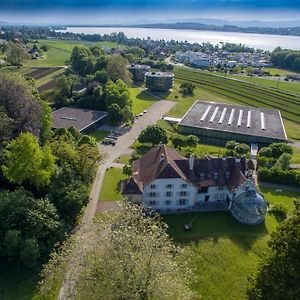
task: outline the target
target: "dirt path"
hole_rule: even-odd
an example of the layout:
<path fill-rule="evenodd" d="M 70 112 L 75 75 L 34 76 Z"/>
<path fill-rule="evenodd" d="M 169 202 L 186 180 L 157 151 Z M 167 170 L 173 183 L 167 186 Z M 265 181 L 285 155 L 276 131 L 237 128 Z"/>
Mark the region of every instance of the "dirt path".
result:
<path fill-rule="evenodd" d="M 149 125 L 154 124 L 173 107 L 177 103 L 174 101 L 161 100 L 156 102 L 149 108 L 147 113 L 142 116 L 138 120 L 133 126 L 131 130 L 119 138 L 115 146 L 99 145 L 101 152 L 106 155 L 105 161 L 99 166 L 92 188 L 90 195 L 90 201 L 86 208 L 82 221 L 82 223 L 76 234 L 82 238 L 80 239 L 85 241 L 85 229 L 88 223 L 92 220 L 96 213 L 99 199 L 99 196 L 103 180 L 106 169 L 112 165 L 115 159 L 116 159 L 122 155 L 129 153 L 130 149 L 129 150 L 130 145 L 134 142 L 142 130 Z M 76 271 L 71 261 L 67 268 L 65 280 L 62 285 L 59 293 L 58 300 L 63 300 L 70 299 L 68 296 L 70 290 L 72 291 L 75 287 L 76 281 L 74 280 L 74 274 Z M 108 210 L 115 209 L 117 204 L 115 202 L 113 206 L 101 203 L 100 207 L 102 212 Z M 71 281 L 70 278 L 73 278 Z"/>

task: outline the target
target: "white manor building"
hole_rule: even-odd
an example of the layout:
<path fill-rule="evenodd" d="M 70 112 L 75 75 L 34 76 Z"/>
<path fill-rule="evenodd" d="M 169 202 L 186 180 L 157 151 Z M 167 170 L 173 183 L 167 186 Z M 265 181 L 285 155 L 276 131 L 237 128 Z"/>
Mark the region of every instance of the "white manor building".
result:
<path fill-rule="evenodd" d="M 213 158 L 195 159 L 193 156 L 188 159 L 182 156 L 175 149 L 162 145 L 151 150 L 139 159 L 133 162 L 133 175 L 130 179 L 122 181 L 121 190 L 123 195 L 130 201 L 137 204 L 142 204 L 156 211 L 162 212 L 184 210 L 184 211 L 203 210 L 209 205 L 211 211 L 216 207 L 221 206 L 228 210 L 239 222 L 252 225 L 262 223 L 264 219 L 267 209 L 267 204 L 263 197 L 257 190 L 255 186 L 249 178 L 253 172 L 254 166 L 251 160 L 247 162 L 245 158 Z"/>

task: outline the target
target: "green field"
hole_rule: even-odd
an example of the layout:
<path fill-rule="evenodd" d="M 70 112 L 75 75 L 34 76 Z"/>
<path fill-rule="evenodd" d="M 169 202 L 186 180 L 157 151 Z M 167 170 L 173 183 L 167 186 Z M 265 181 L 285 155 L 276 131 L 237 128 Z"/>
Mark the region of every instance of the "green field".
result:
<path fill-rule="evenodd" d="M 49 50 L 43 54 L 46 57 L 34 60 L 30 59 L 25 62 L 24 65 L 26 67 L 30 66 L 31 67 L 35 67 L 58 66 L 65 66 L 70 57 L 72 51 L 75 46 L 81 46 L 88 47 L 97 45 L 98 46 L 110 48 L 115 48 L 117 47 L 124 48 L 127 46 L 111 42 L 91 42 L 68 40 L 39 40 L 38 46 L 45 45 L 49 45 Z"/>
<path fill-rule="evenodd" d="M 108 168 L 106 172 L 104 178 L 102 186 L 99 197 L 100 201 L 117 201 L 122 200 L 123 197 L 120 193 L 120 181 L 126 178 L 126 177 L 122 172 L 122 168 Z"/>
<path fill-rule="evenodd" d="M 137 115 L 138 114 L 149 108 L 156 100 L 157 99 L 146 90 L 142 88 L 136 87 L 132 87 L 134 88 L 130 88 L 130 93 L 132 102 L 132 106 L 133 114 Z"/>
<path fill-rule="evenodd" d="M 254 227 L 240 224 L 228 213 L 218 212 L 212 213 L 195 213 L 172 215 L 165 216 L 163 219 L 168 224 L 170 236 L 178 243 L 192 250 L 191 267 L 193 271 L 193 277 L 192 288 L 196 291 L 197 295 L 205 299 L 216 299 L 220 300 L 235 299 L 247 299 L 246 295 L 247 279 L 256 269 L 259 260 L 265 251 L 270 232 L 274 231 L 278 224 L 274 216 L 268 214 L 265 223 Z M 293 210 L 293 201 L 300 196 L 299 194 L 288 192 L 276 193 L 269 189 L 262 189 L 266 198 L 271 204 L 282 203 L 287 206 L 289 210 L 289 215 Z M 192 221 L 193 225 L 192 229 L 188 232 L 184 230 L 184 225 Z"/>
<path fill-rule="evenodd" d="M 276 109 L 280 110 L 284 120 L 289 121 L 285 123 L 288 136 L 291 138 L 299 139 L 299 134 L 296 132 L 300 130 L 300 97 L 286 93 L 282 91 L 278 91 L 267 87 L 234 80 L 201 72 L 185 68 L 175 68 L 175 77 L 180 81 L 187 81 L 191 82 L 196 86 L 196 90 L 204 90 L 219 97 L 214 98 L 215 102 L 223 101 L 223 99 L 227 99 L 227 102 L 235 103 L 243 105 L 250 105 L 256 107 L 262 107 L 270 109 Z M 190 106 L 190 103 L 180 103 L 170 112 L 171 115 L 175 115 L 174 110 L 177 110 L 178 116 L 182 116 Z M 197 97 L 196 92 L 194 97 L 188 97 L 191 103 L 196 98 L 203 100 L 208 100 L 208 99 Z"/>
<path fill-rule="evenodd" d="M 296 73 L 295 72 L 280 68 L 272 67 L 265 67 L 267 68 L 262 68 L 262 71 L 269 72 L 271 76 L 277 75 L 284 76 L 292 74 L 298 74 Z"/>
<path fill-rule="evenodd" d="M 300 83 L 298 82 L 289 82 L 282 80 L 284 79 L 277 80 L 279 79 L 272 79 L 249 76 L 239 75 L 233 75 L 229 74 L 228 77 L 240 80 L 251 83 L 279 89 L 279 90 L 283 90 L 293 94 L 297 94 L 300 95 Z"/>

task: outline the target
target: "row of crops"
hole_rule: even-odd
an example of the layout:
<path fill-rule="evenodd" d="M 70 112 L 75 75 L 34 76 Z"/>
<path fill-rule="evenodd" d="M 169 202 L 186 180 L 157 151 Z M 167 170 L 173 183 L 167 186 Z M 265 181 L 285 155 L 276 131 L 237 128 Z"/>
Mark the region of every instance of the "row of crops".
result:
<path fill-rule="evenodd" d="M 276 109 L 280 110 L 283 117 L 289 120 L 300 124 L 300 97 L 277 90 L 245 82 L 235 80 L 214 75 L 195 72 L 194 70 L 186 69 L 176 69 L 175 72 L 176 79 L 183 81 L 188 81 L 203 89 L 207 90 L 211 92 L 230 99 L 231 101 L 245 105 L 248 105 L 256 107 L 262 107 L 270 109 Z"/>

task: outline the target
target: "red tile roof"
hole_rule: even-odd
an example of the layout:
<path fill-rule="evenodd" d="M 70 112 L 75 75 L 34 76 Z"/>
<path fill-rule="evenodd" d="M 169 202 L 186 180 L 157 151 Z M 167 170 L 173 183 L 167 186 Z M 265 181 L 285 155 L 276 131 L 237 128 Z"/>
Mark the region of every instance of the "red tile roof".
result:
<path fill-rule="evenodd" d="M 133 194 L 142 193 L 144 187 L 151 183 L 156 179 L 181 178 L 185 181 L 199 188 L 214 186 L 225 186 L 232 191 L 246 181 L 245 170 L 246 172 L 246 162 L 245 158 L 236 159 L 234 158 L 215 158 L 195 159 L 192 170 L 189 166 L 189 160 L 181 155 L 174 149 L 165 145 L 162 145 L 151 150 L 139 159 L 133 162 L 133 176 L 131 180 L 122 185 L 122 194 L 130 194 L 130 190 Z"/>

